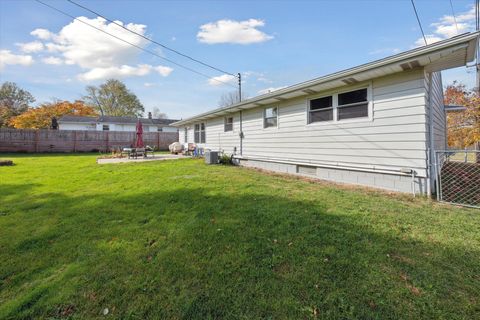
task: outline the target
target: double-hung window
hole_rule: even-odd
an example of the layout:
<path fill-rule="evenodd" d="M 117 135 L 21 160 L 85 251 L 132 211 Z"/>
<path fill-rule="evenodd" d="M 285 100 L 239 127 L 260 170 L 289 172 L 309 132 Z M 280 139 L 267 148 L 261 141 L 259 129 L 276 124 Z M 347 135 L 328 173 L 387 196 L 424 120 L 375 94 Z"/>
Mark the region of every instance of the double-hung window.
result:
<path fill-rule="evenodd" d="M 206 123 L 202 123 L 198 124 L 195 124 L 194 129 L 194 142 L 197 143 L 206 143 L 205 124 Z"/>
<path fill-rule="evenodd" d="M 264 128 L 273 127 L 277 127 L 278 110 L 277 107 L 269 107 L 271 108 L 266 108 L 264 111 Z"/>
<path fill-rule="evenodd" d="M 224 122 L 224 132 L 233 131 L 233 117 L 225 117 Z"/>
<path fill-rule="evenodd" d="M 188 128 L 184 128 L 184 143 L 188 143 Z"/>
<path fill-rule="evenodd" d="M 102 127 L 103 131 L 109 131 L 110 129 L 109 125 L 103 125 Z"/>
<path fill-rule="evenodd" d="M 368 89 L 366 88 L 350 91 L 323 97 L 310 100 L 309 102 L 308 117 L 308 123 L 331 121 L 339 121 L 349 119 L 367 117 L 369 116 L 369 112 Z"/>
<path fill-rule="evenodd" d="M 321 98 L 310 100 L 309 115 L 309 123 L 325 121 L 329 121 L 333 120 L 333 96 L 327 96 Z"/>
<path fill-rule="evenodd" d="M 350 119 L 353 118 L 368 117 L 368 105 L 367 88 L 353 91 L 342 93 L 338 95 L 338 107 L 337 116 L 338 120 Z"/>

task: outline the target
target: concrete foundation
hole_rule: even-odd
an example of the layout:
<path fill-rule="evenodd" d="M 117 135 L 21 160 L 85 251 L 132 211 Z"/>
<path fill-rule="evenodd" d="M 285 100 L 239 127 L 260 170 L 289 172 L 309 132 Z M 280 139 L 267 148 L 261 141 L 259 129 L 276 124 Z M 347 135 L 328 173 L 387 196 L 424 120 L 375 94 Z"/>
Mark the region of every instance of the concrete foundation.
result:
<path fill-rule="evenodd" d="M 313 178 L 341 183 L 359 185 L 399 192 L 408 193 L 413 193 L 413 188 L 412 177 L 408 175 L 397 174 L 393 173 L 373 172 L 359 171 L 348 169 L 327 168 L 311 165 L 304 165 L 256 160 L 237 159 L 236 163 L 241 166 L 257 168 L 277 172 L 303 176 Z M 426 178 L 422 177 L 414 177 L 415 193 L 420 194 L 426 194 Z"/>

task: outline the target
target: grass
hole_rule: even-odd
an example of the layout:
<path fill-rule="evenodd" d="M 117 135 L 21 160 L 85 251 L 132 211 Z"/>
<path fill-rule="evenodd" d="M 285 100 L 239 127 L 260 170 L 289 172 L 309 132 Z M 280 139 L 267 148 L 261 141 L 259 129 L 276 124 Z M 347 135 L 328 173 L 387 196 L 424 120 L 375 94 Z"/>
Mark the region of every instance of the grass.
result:
<path fill-rule="evenodd" d="M 427 199 L 308 181 L 230 166 L 205 166 L 201 160 L 180 160 L 132 164 L 96 165 L 94 155 L 3 155 L 15 161 L 14 167 L 0 167 L 0 319 L 160 319 L 351 319 L 472 319 L 480 317 L 480 211 L 433 203 Z"/>

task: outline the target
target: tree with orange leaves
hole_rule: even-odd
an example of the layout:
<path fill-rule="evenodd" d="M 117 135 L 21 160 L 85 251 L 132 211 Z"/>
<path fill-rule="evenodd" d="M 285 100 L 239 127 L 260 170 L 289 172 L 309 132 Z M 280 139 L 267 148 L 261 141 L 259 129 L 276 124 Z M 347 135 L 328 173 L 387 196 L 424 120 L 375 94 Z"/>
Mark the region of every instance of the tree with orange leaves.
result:
<path fill-rule="evenodd" d="M 15 117 L 10 120 L 9 124 L 15 128 L 20 129 L 38 129 L 49 128 L 52 122 L 52 118 L 59 118 L 65 115 L 90 116 L 96 116 L 97 114 L 95 110 L 91 107 L 86 105 L 83 101 L 78 100 L 72 103 L 68 101 L 59 101 L 51 103 L 45 103 L 35 108 L 30 108 L 25 112 L 20 115 Z"/>
<path fill-rule="evenodd" d="M 467 110 L 455 112 L 451 112 L 447 114 L 448 144 L 450 147 L 463 148 L 470 146 L 480 141 L 480 96 L 478 92 L 473 90 L 467 90 L 465 85 L 455 82 L 446 88 L 444 95 L 444 101 L 446 105 L 464 106 Z"/>

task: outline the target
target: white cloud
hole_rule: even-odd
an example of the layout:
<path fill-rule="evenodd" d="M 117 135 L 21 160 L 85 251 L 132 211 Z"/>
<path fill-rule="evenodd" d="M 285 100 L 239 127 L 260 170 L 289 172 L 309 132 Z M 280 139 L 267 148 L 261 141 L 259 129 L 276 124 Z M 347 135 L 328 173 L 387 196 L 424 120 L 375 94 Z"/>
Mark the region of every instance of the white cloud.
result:
<path fill-rule="evenodd" d="M 153 68 L 155 69 L 154 70 L 160 74 L 161 76 L 165 77 L 169 75 L 173 70 L 174 69 L 166 66 L 158 66 Z"/>
<path fill-rule="evenodd" d="M 286 86 L 283 86 L 279 87 L 271 87 L 264 89 L 258 91 L 258 94 L 261 95 L 271 93 L 271 92 L 276 91 L 281 89 L 286 88 Z"/>
<path fill-rule="evenodd" d="M 22 43 L 16 43 L 16 44 L 20 49 L 23 52 L 28 53 L 32 53 L 42 51 L 44 48 L 44 46 L 42 42 L 38 41 L 32 41 L 34 42 Z"/>
<path fill-rule="evenodd" d="M 225 83 L 235 84 L 237 82 L 237 78 L 235 76 L 226 74 L 223 74 L 223 75 L 210 78 L 209 80 L 208 78 L 208 84 L 212 86 L 219 86 L 224 84 Z"/>
<path fill-rule="evenodd" d="M 104 19 L 99 17 L 91 19 L 84 17 L 80 17 L 66 25 L 57 33 L 44 29 L 34 29 L 31 34 L 43 40 L 50 40 L 44 45 L 47 51 L 61 55 L 62 59 L 54 57 L 44 58 L 45 63 L 55 64 L 64 63 L 68 65 L 76 65 L 86 70 L 76 77 L 81 80 L 86 81 L 118 77 L 141 76 L 156 72 L 162 76 L 168 76 L 174 69 L 164 66 L 155 66 L 144 64 L 137 65 L 140 51 L 131 45 L 99 31 L 81 22 L 82 21 L 137 46 L 142 48 L 147 45 L 148 41 L 124 29 L 113 23 L 109 23 Z M 123 25 L 128 29 L 145 36 L 146 26 L 142 24 L 124 23 L 120 21 L 114 22 Z"/>
<path fill-rule="evenodd" d="M 0 50 L 0 70 L 1 70 L 7 65 L 19 65 L 28 66 L 34 63 L 34 59 L 29 55 L 18 55 L 14 54 L 9 50 Z"/>
<path fill-rule="evenodd" d="M 425 45 L 425 41 L 426 39 L 427 44 L 431 44 L 442 40 L 445 38 L 429 34 L 431 35 L 425 35 L 425 39 L 423 38 L 423 37 L 416 40 L 414 46 L 417 47 L 423 46 Z"/>
<path fill-rule="evenodd" d="M 264 42 L 274 38 L 273 37 L 257 29 L 258 27 L 262 27 L 266 24 L 263 20 L 253 19 L 243 21 L 221 20 L 205 24 L 200 26 L 200 30 L 197 34 L 198 41 L 209 44 L 227 43 L 240 44 L 247 44 Z"/>
<path fill-rule="evenodd" d="M 460 34 L 474 30 L 475 16 L 475 8 L 473 5 L 470 10 L 459 14 L 454 17 L 453 15 L 445 15 L 436 22 L 429 25 L 434 28 L 433 33 L 424 35 L 426 39 L 428 45 L 429 44 L 453 37 Z M 425 45 L 425 40 L 421 37 L 415 41 L 414 47 L 422 46 Z"/>
<path fill-rule="evenodd" d="M 124 78 L 134 76 L 144 76 L 149 74 L 153 71 L 157 72 L 164 77 L 169 75 L 173 71 L 170 67 L 158 66 L 155 67 L 147 64 L 143 64 L 133 67 L 128 65 L 124 65 L 117 67 L 116 66 L 101 68 L 103 67 L 94 68 L 82 74 L 78 75 L 78 79 L 82 81 L 90 81 L 106 79 L 111 78 Z"/>
<path fill-rule="evenodd" d="M 51 65 L 59 65 L 63 64 L 63 60 L 57 57 L 50 56 L 42 59 L 43 63 Z"/>
<path fill-rule="evenodd" d="M 53 38 L 54 34 L 46 29 L 38 28 L 34 30 L 30 33 L 30 34 L 42 40 L 48 40 L 52 38 Z"/>
<path fill-rule="evenodd" d="M 144 85 L 146 87 L 152 87 L 156 85 L 155 83 L 147 82 L 145 82 Z"/>
<path fill-rule="evenodd" d="M 63 27 L 58 34 L 53 37 L 53 45 L 47 46 L 50 49 L 60 51 L 66 60 L 83 68 L 107 68 L 113 66 L 119 66 L 130 63 L 137 57 L 139 53 L 138 49 L 128 44 L 92 28 L 76 20 Z M 78 19 L 125 40 L 131 43 L 141 47 L 145 46 L 147 41 L 119 27 L 112 23 L 108 24 L 105 19 L 99 18 L 91 19 L 84 17 L 78 17 Z M 145 33 L 145 25 L 129 23 L 124 27 L 141 34 Z M 117 23 L 124 24 L 118 20 Z"/>

